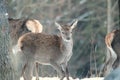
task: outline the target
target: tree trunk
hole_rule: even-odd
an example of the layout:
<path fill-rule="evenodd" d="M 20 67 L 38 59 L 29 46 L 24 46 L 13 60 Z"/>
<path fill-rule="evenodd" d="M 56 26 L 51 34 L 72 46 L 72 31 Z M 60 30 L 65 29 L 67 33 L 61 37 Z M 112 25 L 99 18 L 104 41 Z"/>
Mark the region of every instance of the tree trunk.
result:
<path fill-rule="evenodd" d="M 118 8 L 119 12 L 118 10 L 119 14 L 118 17 L 119 15 L 119 26 L 118 24 L 120 30 L 120 0 L 118 0 L 118 6 L 119 10 Z"/>
<path fill-rule="evenodd" d="M 112 1 L 111 0 L 107 0 L 107 33 L 111 32 L 113 29 L 113 25 L 112 27 L 113 22 L 112 13 Z"/>
<path fill-rule="evenodd" d="M 107 33 L 113 32 L 112 31 L 114 26 L 112 25 L 113 23 L 112 10 L 112 0 L 107 0 Z M 106 58 L 106 63 L 107 63 L 109 58 L 112 58 L 110 57 L 111 55 L 109 51 L 107 47 Z M 107 67 L 109 64 L 106 65 L 106 70 L 104 74 L 105 76 L 109 74 L 111 70 L 112 69 L 110 69 Z"/>
<path fill-rule="evenodd" d="M 10 51 L 9 46 L 10 48 L 9 39 L 9 33 L 8 20 L 7 22 L 8 18 L 7 20 L 8 16 L 7 18 L 7 13 L 4 2 L 6 1 L 4 0 L 0 0 L 0 80 L 18 80 L 16 79 L 15 79 L 14 70 L 13 69 L 15 68 L 11 67 L 14 65 L 11 64 Z"/>

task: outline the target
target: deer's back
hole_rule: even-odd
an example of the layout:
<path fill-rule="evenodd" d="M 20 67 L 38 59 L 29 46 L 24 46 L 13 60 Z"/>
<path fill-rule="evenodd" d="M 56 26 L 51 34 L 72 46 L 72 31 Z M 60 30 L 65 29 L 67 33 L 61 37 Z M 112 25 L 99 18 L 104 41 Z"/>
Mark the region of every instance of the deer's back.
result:
<path fill-rule="evenodd" d="M 18 42 L 21 44 L 22 44 L 23 49 L 25 47 L 26 47 L 31 49 L 34 45 L 35 49 L 40 50 L 45 52 L 46 51 L 55 50 L 53 51 L 58 50 L 60 50 L 61 44 L 61 42 L 60 37 L 59 37 L 56 35 L 49 35 L 41 33 L 27 33 L 21 37 Z"/>

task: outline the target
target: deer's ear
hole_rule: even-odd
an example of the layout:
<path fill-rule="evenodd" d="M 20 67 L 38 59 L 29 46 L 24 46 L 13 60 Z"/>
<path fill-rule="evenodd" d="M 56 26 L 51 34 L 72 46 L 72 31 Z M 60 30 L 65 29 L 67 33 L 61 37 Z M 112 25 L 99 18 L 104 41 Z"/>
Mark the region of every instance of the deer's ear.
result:
<path fill-rule="evenodd" d="M 59 23 L 55 22 L 55 24 L 60 31 L 61 29 L 61 25 Z"/>
<path fill-rule="evenodd" d="M 78 22 L 78 20 L 76 20 L 72 23 L 71 28 L 71 29 L 75 28 Z"/>

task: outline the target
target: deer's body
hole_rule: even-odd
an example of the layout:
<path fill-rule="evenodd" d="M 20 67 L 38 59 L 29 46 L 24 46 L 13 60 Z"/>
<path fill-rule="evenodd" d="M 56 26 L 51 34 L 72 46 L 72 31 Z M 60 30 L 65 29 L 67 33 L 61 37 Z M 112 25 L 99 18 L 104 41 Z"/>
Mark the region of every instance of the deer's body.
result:
<path fill-rule="evenodd" d="M 23 42 L 18 44 L 21 46 L 22 51 L 24 51 L 28 50 L 34 52 L 32 53 L 31 54 L 34 55 L 34 57 L 33 58 L 38 62 L 42 64 L 49 64 L 52 59 L 58 63 L 61 64 L 65 61 L 63 60 L 67 61 L 65 60 L 71 55 L 72 51 L 73 44 L 72 40 L 68 42 L 62 41 L 61 37 L 54 35 L 48 35 L 40 33 L 36 34 L 37 33 L 33 34 L 35 33 L 28 33 L 26 34 L 19 39 L 19 42 Z M 24 53 L 28 55 L 29 54 L 30 56 L 30 54 L 29 52 L 22 52 Z"/>
<path fill-rule="evenodd" d="M 77 22 L 75 23 L 71 26 L 67 26 L 61 27 L 61 26 L 57 24 L 59 27 L 60 32 L 60 36 L 54 35 L 49 35 L 41 33 L 28 33 L 19 38 L 18 43 L 18 45 L 21 51 L 26 57 L 27 66 L 24 72 L 25 72 L 26 76 L 25 75 L 25 80 L 31 80 L 32 76 L 32 68 L 33 68 L 32 64 L 34 64 L 36 62 L 41 63 L 39 64 L 50 65 L 60 74 L 61 80 L 66 76 L 68 80 L 69 80 L 68 70 L 67 67 L 67 63 L 72 55 L 73 42 L 72 37 L 72 30 L 77 23 Z"/>
<path fill-rule="evenodd" d="M 108 55 L 107 53 L 106 60 L 106 67 L 107 71 L 106 74 L 109 74 L 112 69 L 115 68 L 119 67 L 120 65 L 120 28 L 119 30 L 115 30 L 108 34 L 107 34 L 105 39 L 106 45 L 109 51 L 110 51 Z"/>

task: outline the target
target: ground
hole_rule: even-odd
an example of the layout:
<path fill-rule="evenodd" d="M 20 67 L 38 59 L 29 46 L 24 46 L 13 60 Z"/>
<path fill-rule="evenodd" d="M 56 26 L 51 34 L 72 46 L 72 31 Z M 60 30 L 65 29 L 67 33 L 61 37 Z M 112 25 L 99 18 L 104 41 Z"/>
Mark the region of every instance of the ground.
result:
<path fill-rule="evenodd" d="M 70 78 L 70 80 L 103 80 L 103 78 L 97 77 L 93 78 L 88 78 L 80 79 L 78 78 L 74 79 Z M 43 77 L 45 78 L 41 77 L 40 76 L 39 80 L 61 80 L 57 77 Z M 36 80 L 34 76 L 32 80 Z M 19 79 L 22 80 L 23 80 L 23 78 Z M 66 80 L 65 78 L 64 80 Z"/>

